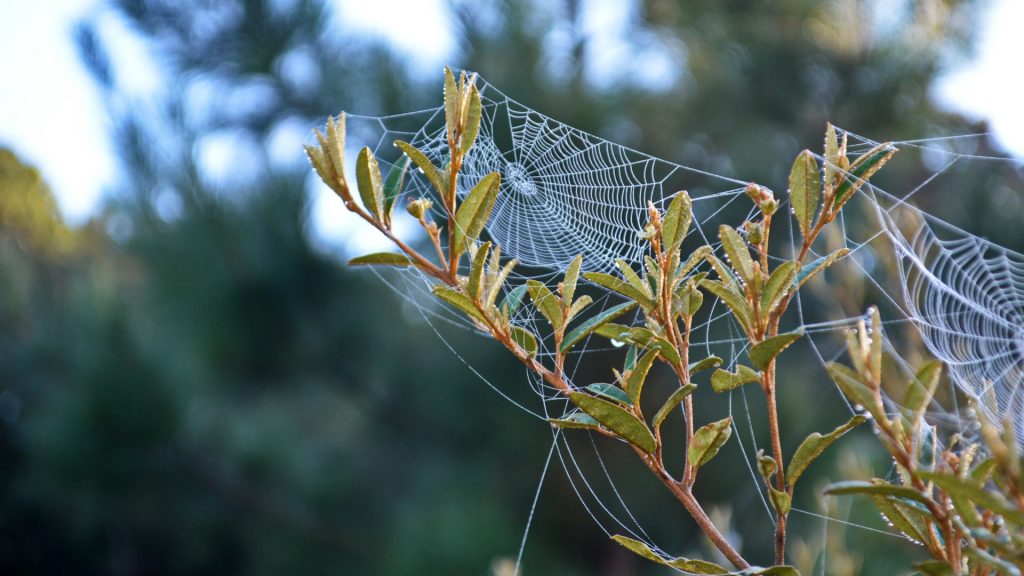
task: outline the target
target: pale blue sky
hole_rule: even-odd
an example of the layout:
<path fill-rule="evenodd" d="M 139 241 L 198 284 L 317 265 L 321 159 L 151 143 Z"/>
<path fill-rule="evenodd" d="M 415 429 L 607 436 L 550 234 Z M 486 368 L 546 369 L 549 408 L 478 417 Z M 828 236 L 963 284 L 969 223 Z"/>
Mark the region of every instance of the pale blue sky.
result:
<path fill-rule="evenodd" d="M 159 89 L 159 79 L 147 62 L 145 49 L 109 11 L 97 11 L 101 0 L 4 0 L 4 17 L 0 19 L 0 75 L 6 83 L 0 93 L 0 146 L 10 146 L 27 161 L 39 166 L 57 195 L 63 213 L 73 222 L 83 222 L 96 208 L 104 189 L 114 181 L 117 166 L 109 140 L 108 125 L 98 91 L 80 63 L 70 34 L 76 21 L 87 14 L 100 15 L 99 22 L 117 69 L 132 71 L 120 78 L 130 78 L 130 88 L 141 96 Z M 1024 89 L 1020 58 L 1024 53 L 1024 2 L 1017 0 L 994 0 L 982 23 L 981 40 L 976 58 L 944 79 L 935 92 L 940 102 L 973 118 L 989 120 L 994 136 L 1016 155 L 1024 157 L 1024 106 L 1019 105 Z M 369 35 L 385 35 L 412 58 L 421 70 L 438 70 L 453 48 L 449 36 L 435 32 L 448 26 L 442 0 L 379 0 L 373 3 L 338 0 L 344 7 L 347 24 L 360 26 Z M 608 27 L 622 3 L 603 3 L 591 0 L 602 7 L 588 25 Z"/>

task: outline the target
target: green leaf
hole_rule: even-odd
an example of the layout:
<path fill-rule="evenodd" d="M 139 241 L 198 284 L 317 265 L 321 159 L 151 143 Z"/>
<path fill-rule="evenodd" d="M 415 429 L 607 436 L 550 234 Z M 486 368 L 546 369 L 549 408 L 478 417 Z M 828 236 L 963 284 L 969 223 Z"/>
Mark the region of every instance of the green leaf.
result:
<path fill-rule="evenodd" d="M 510 329 L 510 336 L 514 342 L 515 342 L 528 353 L 531 357 L 536 356 L 538 349 L 538 345 L 536 337 L 527 329 L 517 326 L 512 326 Z"/>
<path fill-rule="evenodd" d="M 571 401 L 584 411 L 592 416 L 606 428 L 617 434 L 622 438 L 647 453 L 653 453 L 657 447 L 654 437 L 643 421 L 628 411 L 616 404 L 581 392 L 571 392 L 569 396 Z"/>
<path fill-rule="evenodd" d="M 464 201 L 458 208 L 455 219 L 456 225 L 453 231 L 454 242 L 453 243 L 454 255 L 461 254 L 465 251 L 467 242 L 474 241 L 479 237 L 491 214 L 500 186 L 501 178 L 499 173 L 492 172 L 481 179 L 467 195 Z"/>
<path fill-rule="evenodd" d="M 684 263 L 677 268 L 674 275 L 674 283 L 678 283 L 684 280 L 687 274 L 710 257 L 713 258 L 713 251 L 709 246 L 704 245 L 693 251 Z"/>
<path fill-rule="evenodd" d="M 523 284 L 516 287 L 510 291 L 505 297 L 500 308 L 507 310 L 508 315 L 512 316 L 517 310 L 527 289 L 527 285 Z"/>
<path fill-rule="evenodd" d="M 413 264 L 412 260 L 404 254 L 392 253 L 373 253 L 361 256 L 352 259 L 347 263 L 351 266 L 366 265 L 386 265 L 404 267 L 409 266 Z"/>
<path fill-rule="evenodd" d="M 746 283 L 752 282 L 754 275 L 754 268 L 752 259 L 746 242 L 734 228 L 724 224 L 719 227 L 719 237 L 729 262 L 740 278 Z"/>
<path fill-rule="evenodd" d="M 421 170 L 440 196 L 444 198 L 447 192 L 442 175 L 438 168 L 433 164 L 425 154 L 418 149 L 407 142 L 400 140 L 396 140 L 395 145 L 401 149 L 417 166 Z"/>
<path fill-rule="evenodd" d="M 789 291 L 793 284 L 796 277 L 796 263 L 792 261 L 785 261 L 777 267 L 770 275 L 761 292 L 760 305 L 761 314 L 766 317 L 770 314 Z"/>
<path fill-rule="evenodd" d="M 518 259 L 512 259 L 507 262 L 493 279 L 489 281 L 489 286 L 485 301 L 487 307 L 493 306 L 505 283 L 512 270 L 518 265 Z M 496 256 L 500 256 L 500 246 L 496 246 L 491 255 L 492 263 L 492 268 L 496 267 L 497 261 Z M 525 291 L 525 284 L 518 287 Z"/>
<path fill-rule="evenodd" d="M 595 429 L 600 427 L 599 422 L 588 414 L 581 412 L 576 412 L 559 419 L 550 419 L 548 420 L 554 427 L 566 429 Z"/>
<path fill-rule="evenodd" d="M 787 485 L 793 486 L 810 464 L 816 459 L 833 443 L 850 430 L 868 419 L 864 416 L 859 414 L 852 417 L 848 421 L 827 434 L 823 435 L 817 432 L 812 433 L 806 437 L 793 454 L 786 472 Z"/>
<path fill-rule="evenodd" d="M 751 326 L 751 320 L 752 312 L 746 300 L 735 288 L 720 281 L 710 280 L 705 279 L 700 282 L 700 286 L 711 293 L 724 303 L 731 311 L 734 317 L 745 331 L 749 333 Z"/>
<path fill-rule="evenodd" d="M 1024 526 L 1024 513 L 1012 505 L 1001 495 L 995 491 L 987 490 L 975 484 L 972 480 L 962 479 L 952 475 L 936 472 L 921 471 L 917 473 L 924 479 L 932 482 L 944 490 L 952 496 L 965 498 L 976 505 L 980 506 L 1001 515 L 1007 520 L 1019 526 Z"/>
<path fill-rule="evenodd" d="M 881 143 L 857 158 L 851 165 L 844 178 L 837 188 L 833 202 L 832 213 L 837 212 L 852 198 L 853 194 L 879 170 L 886 164 L 898 150 L 892 143 Z"/>
<path fill-rule="evenodd" d="M 689 281 L 675 292 L 673 300 L 673 308 L 676 313 L 688 317 L 692 317 L 697 313 L 703 302 L 703 293 L 699 291 L 695 282 Z"/>
<path fill-rule="evenodd" d="M 587 386 L 587 389 L 595 394 L 605 397 L 628 406 L 632 404 L 631 400 L 623 390 L 614 384 L 604 383 L 595 383 Z"/>
<path fill-rule="evenodd" d="M 645 354 L 637 361 L 636 365 L 628 374 L 626 380 L 626 391 L 631 404 L 638 404 L 648 373 L 659 353 L 657 350 L 651 350 Z"/>
<path fill-rule="evenodd" d="M 662 245 L 665 252 L 670 253 L 679 249 L 688 231 L 692 217 L 692 205 L 690 197 L 686 191 L 679 191 L 671 202 L 662 222 Z"/>
<path fill-rule="evenodd" d="M 637 302 L 643 307 L 648 310 L 652 309 L 655 305 L 653 298 L 648 296 L 645 291 L 639 290 L 634 287 L 624 280 L 608 274 L 593 272 L 585 272 L 583 275 L 584 278 L 607 289 L 622 295 L 629 299 Z"/>
<path fill-rule="evenodd" d="M 488 241 L 481 245 L 478 249 L 471 263 L 470 273 L 467 286 L 469 296 L 473 299 L 477 299 L 482 291 L 483 274 L 487 260 L 491 247 L 491 242 Z"/>
<path fill-rule="evenodd" d="M 744 365 L 737 365 L 737 369 L 735 373 L 722 369 L 718 369 L 712 374 L 711 381 L 712 389 L 716 392 L 721 393 L 731 390 L 748 383 L 760 381 L 760 373 Z"/>
<path fill-rule="evenodd" d="M 672 344 L 665 338 L 656 334 L 647 328 L 637 327 L 629 329 L 629 339 L 650 349 L 657 350 L 666 361 L 673 365 L 680 364 L 681 360 L 678 352 Z"/>
<path fill-rule="evenodd" d="M 360 195 L 365 208 L 379 221 L 383 221 L 384 209 L 383 184 L 380 169 L 376 159 L 369 147 L 364 147 L 358 155 L 356 167 L 357 181 Z"/>
<path fill-rule="evenodd" d="M 780 353 L 798 339 L 803 336 L 803 329 L 794 332 L 782 334 L 768 338 L 752 346 L 748 354 L 753 365 L 761 370 L 767 369 L 769 365 L 777 356 Z"/>
<path fill-rule="evenodd" d="M 572 304 L 576 288 L 578 282 L 579 274 L 583 259 L 583 255 L 579 254 L 572 260 L 567 268 L 562 284 L 562 300 L 563 304 L 567 309 Z"/>
<path fill-rule="evenodd" d="M 574 302 L 573 302 L 566 315 L 565 322 L 567 323 L 571 321 L 581 312 L 589 306 L 592 302 L 592 298 L 588 295 L 582 296 Z"/>
<path fill-rule="evenodd" d="M 765 454 L 763 450 L 759 450 L 757 454 L 758 464 L 758 469 L 765 481 L 766 485 L 770 487 L 772 484 L 772 478 L 775 474 L 777 472 L 778 466 L 773 457 Z"/>
<path fill-rule="evenodd" d="M 527 281 L 527 289 L 536 307 L 548 321 L 556 331 L 562 326 L 562 313 L 556 297 L 545 285 L 538 281 L 531 279 Z"/>
<path fill-rule="evenodd" d="M 671 412 L 677 408 L 687 396 L 697 389 L 696 385 L 692 383 L 688 383 L 672 393 L 655 415 L 653 421 L 653 426 L 655 430 L 659 429 L 664 420 L 669 416 Z"/>
<path fill-rule="evenodd" d="M 844 365 L 833 362 L 826 364 L 827 371 L 834 381 L 848 399 L 866 408 L 871 414 L 877 418 L 884 415 L 876 414 L 881 409 L 876 404 L 874 396 L 870 388 L 863 382 L 855 371 Z"/>
<path fill-rule="evenodd" d="M 707 575 L 725 575 L 731 573 L 726 569 L 713 563 L 697 559 L 675 558 L 665 558 L 653 550 L 646 544 L 637 540 L 621 535 L 613 535 L 613 540 L 636 554 L 650 561 L 675 568 L 688 574 Z"/>
<path fill-rule="evenodd" d="M 970 479 L 979 484 L 986 484 L 991 478 L 993 473 L 996 469 L 998 462 L 995 458 L 990 457 L 983 460 L 970 471 Z"/>
<path fill-rule="evenodd" d="M 389 222 L 395 201 L 401 192 L 402 187 L 405 175 L 410 164 L 410 158 L 406 155 L 402 155 L 389 170 L 388 175 L 384 183 L 385 214 Z"/>
<path fill-rule="evenodd" d="M 918 502 L 927 505 L 929 500 L 916 490 L 906 487 L 893 485 L 880 479 L 875 479 L 871 481 L 846 481 L 833 484 L 826 488 L 825 494 L 834 495 L 847 495 L 890 496 Z"/>
<path fill-rule="evenodd" d="M 928 407 L 937 388 L 942 370 L 941 363 L 933 360 L 925 363 L 908 385 L 906 396 L 901 408 L 905 413 L 911 428 L 916 428 Z"/>
<path fill-rule="evenodd" d="M 474 84 L 470 89 L 468 106 L 466 118 L 463 119 L 463 130 L 460 140 L 460 148 L 463 155 L 467 154 L 475 142 L 478 134 L 481 121 L 482 109 L 482 102 L 477 88 Z"/>
<path fill-rule="evenodd" d="M 819 258 L 801 267 L 800 271 L 796 279 L 797 289 L 840 259 L 844 257 L 849 253 L 849 249 L 842 248 L 825 256 Z"/>
<path fill-rule="evenodd" d="M 768 486 L 770 499 L 774 508 L 778 514 L 783 516 L 787 515 L 791 507 L 791 498 L 787 492 L 779 490 L 770 485 Z"/>
<path fill-rule="evenodd" d="M 707 369 L 716 368 L 722 364 L 722 359 L 716 356 L 710 356 L 698 361 L 690 364 L 688 368 L 691 378 L 694 374 Z"/>
<path fill-rule="evenodd" d="M 649 299 L 653 298 L 650 287 L 645 283 L 629 264 L 620 259 L 615 262 L 626 282 L 635 289 Z"/>
<path fill-rule="evenodd" d="M 460 310 L 472 318 L 482 323 L 485 323 L 485 318 L 477 308 L 471 299 L 464 294 L 454 289 L 444 286 L 438 285 L 431 290 L 435 295 L 447 303 Z"/>
<path fill-rule="evenodd" d="M 824 141 L 824 180 L 825 186 L 829 189 L 833 187 L 833 182 L 839 171 L 840 154 L 838 141 L 835 128 L 831 123 L 828 123 Z"/>
<path fill-rule="evenodd" d="M 445 70 L 444 97 L 446 117 L 446 125 L 448 134 L 452 134 L 459 123 L 459 116 L 461 108 L 460 95 L 452 70 L 446 66 Z"/>
<path fill-rule="evenodd" d="M 624 364 L 624 371 L 628 371 L 633 369 L 636 364 L 637 358 L 637 348 L 635 344 L 629 346 L 626 356 Z"/>
<path fill-rule="evenodd" d="M 698 429 L 694 434 L 692 441 L 687 450 L 687 462 L 695 469 L 702 467 L 715 456 L 730 437 L 732 432 L 731 426 L 732 422 L 731 416 L 727 418 L 708 424 Z"/>
<path fill-rule="evenodd" d="M 626 341 L 629 337 L 630 328 L 621 324 L 611 323 L 605 323 L 596 328 L 593 332 L 595 334 L 610 339 L 618 341 Z"/>
<path fill-rule="evenodd" d="M 812 228 L 817 214 L 821 195 L 821 184 L 819 179 L 818 164 L 810 150 L 805 150 L 798 155 L 793 164 L 789 178 L 790 200 L 793 212 L 803 236 L 806 240 Z"/>
<path fill-rule="evenodd" d="M 887 520 L 909 538 L 919 543 L 924 543 L 928 541 L 927 533 L 928 529 L 921 520 L 922 511 L 915 507 L 908 505 L 905 500 L 883 496 L 872 496 L 875 505 Z"/>
<path fill-rule="evenodd" d="M 631 310 L 638 304 L 635 302 L 627 302 L 605 310 L 599 314 L 588 319 L 567 333 L 563 339 L 559 351 L 563 354 L 567 352 L 574 346 L 603 325 Z"/>
<path fill-rule="evenodd" d="M 326 143 L 321 141 L 322 148 L 328 155 L 336 173 L 342 176 L 344 171 L 344 155 L 346 135 L 346 116 L 343 111 L 333 122 L 329 117 L 326 127 L 327 134 L 326 141 L 327 146 L 322 146 Z"/>

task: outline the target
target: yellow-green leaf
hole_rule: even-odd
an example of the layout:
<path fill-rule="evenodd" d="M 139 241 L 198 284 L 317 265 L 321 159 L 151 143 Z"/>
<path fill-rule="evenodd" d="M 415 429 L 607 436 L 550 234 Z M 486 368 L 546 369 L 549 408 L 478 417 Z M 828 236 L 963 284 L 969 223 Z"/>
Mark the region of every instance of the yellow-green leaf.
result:
<path fill-rule="evenodd" d="M 879 510 L 891 524 L 913 540 L 920 543 L 927 542 L 927 529 L 921 521 L 921 511 L 911 506 L 902 499 L 876 495 L 871 497 Z"/>
<path fill-rule="evenodd" d="M 629 330 L 629 339 L 649 349 L 657 350 L 666 361 L 671 364 L 677 364 L 681 361 L 679 353 L 671 343 L 663 337 L 658 335 L 646 328 L 638 327 L 634 327 Z"/>
<path fill-rule="evenodd" d="M 877 413 L 880 409 L 876 404 L 872 391 L 860 378 L 857 372 L 844 365 L 832 362 L 825 365 L 830 376 L 846 397 L 856 404 L 864 407 L 875 417 L 885 416 Z"/>
<path fill-rule="evenodd" d="M 664 252 L 673 252 L 679 249 L 688 231 L 692 217 L 692 210 L 691 199 L 686 191 L 679 191 L 671 202 L 662 222 L 662 243 Z"/>
<path fill-rule="evenodd" d="M 825 435 L 815 432 L 806 437 L 793 454 L 786 475 L 787 483 L 792 487 L 810 464 L 817 458 L 833 443 L 847 432 L 867 420 L 865 416 L 859 414 L 854 416 L 842 425 Z"/>
<path fill-rule="evenodd" d="M 886 164 L 898 150 L 892 143 L 884 143 L 876 146 L 857 158 L 851 165 L 842 181 L 837 187 L 833 201 L 832 212 L 836 212 L 851 199 L 854 193 L 858 190 L 880 169 Z"/>
<path fill-rule="evenodd" d="M 633 269 L 630 265 L 623 260 L 615 260 L 615 263 L 619 269 L 627 283 L 641 293 L 645 295 L 648 299 L 653 298 L 650 288 Z"/>
<path fill-rule="evenodd" d="M 760 370 L 765 370 L 776 357 L 780 353 L 803 335 L 803 329 L 794 332 L 782 334 L 768 338 L 763 341 L 756 344 L 750 349 L 748 354 L 752 363 Z"/>
<path fill-rule="evenodd" d="M 824 184 L 827 190 L 831 190 L 835 179 L 838 173 L 840 150 L 835 128 L 831 123 L 828 123 L 824 140 Z"/>
<path fill-rule="evenodd" d="M 889 496 L 911 500 L 927 505 L 929 502 L 927 498 L 916 490 L 907 487 L 894 485 L 879 479 L 874 479 L 870 481 L 846 481 L 833 484 L 826 488 L 825 494 L 834 495 L 864 495 L 873 496 L 878 495 Z"/>
<path fill-rule="evenodd" d="M 796 279 L 797 289 L 818 274 L 826 269 L 849 253 L 849 249 L 845 248 L 841 248 L 825 256 L 819 258 L 801 267 L 800 271 Z"/>
<path fill-rule="evenodd" d="M 757 454 L 758 466 L 758 470 L 764 479 L 767 486 L 772 486 L 772 478 L 775 474 L 778 468 L 777 464 L 773 457 L 765 454 L 763 450 L 759 450 Z"/>
<path fill-rule="evenodd" d="M 386 265 L 404 267 L 414 264 L 411 259 L 403 254 L 393 253 L 373 253 L 351 259 L 348 263 L 350 266 L 367 265 Z"/>
<path fill-rule="evenodd" d="M 933 360 L 926 363 L 917 373 L 908 385 L 905 400 L 901 407 L 905 412 L 910 426 L 914 428 L 923 416 L 938 386 L 942 368 L 941 363 Z"/>
<path fill-rule="evenodd" d="M 567 312 L 565 322 L 570 322 L 581 312 L 587 308 L 592 302 L 592 298 L 588 295 L 584 295 L 571 304 Z"/>
<path fill-rule="evenodd" d="M 770 485 L 768 486 L 770 499 L 774 508 L 778 514 L 785 516 L 790 511 L 791 503 L 791 498 L 787 492 L 781 491 Z"/>
<path fill-rule="evenodd" d="M 569 429 L 595 429 L 600 427 L 600 423 L 588 414 L 581 412 L 576 412 L 559 419 L 551 419 L 547 420 L 556 428 Z"/>
<path fill-rule="evenodd" d="M 683 281 L 690 272 L 707 259 L 714 257 L 712 250 L 709 246 L 704 245 L 693 251 L 684 263 L 678 266 L 674 274 L 674 281 L 673 286 Z"/>
<path fill-rule="evenodd" d="M 733 314 L 734 317 L 745 331 L 749 332 L 751 325 L 751 318 L 752 312 L 746 300 L 735 288 L 720 281 L 710 280 L 705 279 L 700 282 L 700 286 L 704 289 L 710 292 L 725 304 Z"/>
<path fill-rule="evenodd" d="M 583 259 L 583 255 L 579 254 L 571 261 L 567 268 L 562 284 L 562 301 L 564 306 L 568 308 L 572 304 L 576 288 Z"/>
<path fill-rule="evenodd" d="M 446 124 L 448 133 L 453 134 L 459 124 L 459 117 L 461 109 L 461 97 L 452 70 L 446 66 L 444 70 L 445 71 L 444 94 Z"/>
<path fill-rule="evenodd" d="M 454 239 L 453 246 L 454 252 L 453 256 L 464 252 L 467 242 L 476 241 L 490 217 L 500 186 L 501 178 L 499 173 L 494 172 L 485 176 L 473 187 L 457 210 L 455 220 Z"/>
<path fill-rule="evenodd" d="M 405 175 L 410 163 L 410 158 L 403 154 L 390 169 L 384 183 L 385 213 L 386 221 L 390 223 L 390 218 L 394 204 L 401 191 Z"/>
<path fill-rule="evenodd" d="M 760 381 L 760 373 L 744 365 L 737 365 L 737 372 L 732 372 L 722 369 L 718 369 L 712 374 L 711 381 L 712 389 L 716 392 L 721 393 L 731 390 L 748 383 Z"/>
<path fill-rule="evenodd" d="M 586 272 L 582 275 L 587 280 L 614 292 L 622 295 L 638 303 L 643 307 L 648 310 L 653 308 L 655 304 L 652 298 L 646 294 L 646 291 L 637 289 L 625 281 L 609 274 L 593 272 Z"/>
<path fill-rule="evenodd" d="M 722 364 L 722 359 L 716 356 L 709 356 L 699 361 L 689 364 L 688 370 L 691 376 L 699 372 L 707 369 L 716 368 Z"/>
<path fill-rule="evenodd" d="M 474 84 L 470 89 L 468 97 L 469 98 L 467 114 L 463 121 L 464 125 L 462 134 L 460 138 L 460 149 L 463 154 L 467 154 L 475 142 L 478 134 L 481 121 L 482 109 L 482 102 L 477 88 Z"/>
<path fill-rule="evenodd" d="M 423 152 L 407 142 L 400 140 L 396 140 L 394 144 L 404 152 L 417 166 L 423 173 L 440 196 L 444 198 L 447 193 L 442 174 Z"/>
<path fill-rule="evenodd" d="M 646 379 L 651 368 L 659 353 L 657 350 L 651 350 L 642 356 L 636 363 L 635 367 L 627 374 L 626 381 L 626 391 L 631 403 L 636 404 L 639 402 Z"/>
<path fill-rule="evenodd" d="M 628 406 L 632 404 L 631 400 L 623 390 L 614 384 L 604 383 L 595 383 L 587 386 L 587 390 L 597 395 L 610 399 Z"/>
<path fill-rule="evenodd" d="M 611 539 L 638 555 L 650 561 L 674 568 L 687 574 L 706 575 L 727 575 L 730 571 L 714 563 L 697 559 L 689 559 L 680 557 L 674 558 L 666 558 L 654 551 L 646 544 L 637 540 L 620 535 L 614 535 Z"/>
<path fill-rule="evenodd" d="M 738 275 L 746 284 L 753 280 L 754 272 L 753 262 L 746 242 L 734 228 L 724 224 L 719 227 L 719 237 L 722 243 L 723 248 L 731 265 Z"/>
<path fill-rule="evenodd" d="M 478 248 L 472 261 L 467 285 L 469 296 L 474 299 L 478 298 L 482 291 L 483 274 L 485 269 L 485 265 L 491 248 L 491 242 L 486 242 Z"/>
<path fill-rule="evenodd" d="M 653 453 L 656 449 L 656 441 L 644 422 L 627 410 L 611 402 L 580 392 L 571 392 L 569 396 L 571 401 L 581 409 L 602 424 L 601 425 L 615 433 L 628 442 L 648 453 Z"/>
<path fill-rule="evenodd" d="M 694 434 L 692 441 L 687 450 L 687 462 L 695 469 L 702 467 L 719 452 L 720 448 L 727 442 L 732 432 L 731 426 L 732 422 L 731 416 L 727 418 L 708 424 L 698 429 Z"/>
<path fill-rule="evenodd" d="M 433 293 L 447 303 L 460 310 L 472 318 L 481 322 L 485 322 L 485 318 L 477 308 L 471 299 L 464 294 L 454 289 L 444 286 L 437 285 L 432 289 Z"/>
<path fill-rule="evenodd" d="M 790 204 L 802 234 L 806 239 L 812 228 L 818 211 L 821 194 L 821 187 L 817 162 L 810 150 L 803 150 L 793 163 L 789 179 Z"/>
<path fill-rule="evenodd" d="M 563 320 L 557 297 L 542 283 L 531 279 L 526 282 L 527 290 L 536 307 L 552 326 L 556 331 L 560 328 Z"/>
<path fill-rule="evenodd" d="M 361 198 L 365 208 L 379 221 L 383 221 L 384 209 L 383 182 L 378 162 L 369 147 L 364 147 L 359 153 L 356 166 L 357 182 Z"/>
<path fill-rule="evenodd" d="M 636 302 L 627 302 L 608 309 L 595 316 L 588 319 L 567 333 L 564 338 L 560 347 L 560 352 L 565 353 L 578 343 L 603 325 L 631 310 L 637 305 Z"/>
<path fill-rule="evenodd" d="M 512 340 L 527 352 L 529 356 L 536 356 L 538 349 L 538 345 L 536 337 L 527 329 L 517 326 L 512 326 L 510 329 L 510 336 Z"/>
<path fill-rule="evenodd" d="M 674 410 L 681 404 L 686 397 L 696 390 L 697 386 L 692 383 L 688 383 L 672 393 L 655 415 L 653 421 L 653 426 L 655 430 L 659 429 L 663 422 L 670 414 Z"/>
<path fill-rule="evenodd" d="M 797 272 L 796 267 L 796 263 L 792 261 L 785 261 L 779 265 L 770 275 L 761 292 L 760 305 L 761 315 L 766 316 L 772 312 L 787 293 L 793 285 Z"/>
<path fill-rule="evenodd" d="M 501 307 L 502 309 L 506 310 L 508 315 L 511 316 L 516 312 L 521 302 L 523 297 L 527 290 L 527 286 L 524 284 L 516 287 L 508 292 L 503 301 Z"/>

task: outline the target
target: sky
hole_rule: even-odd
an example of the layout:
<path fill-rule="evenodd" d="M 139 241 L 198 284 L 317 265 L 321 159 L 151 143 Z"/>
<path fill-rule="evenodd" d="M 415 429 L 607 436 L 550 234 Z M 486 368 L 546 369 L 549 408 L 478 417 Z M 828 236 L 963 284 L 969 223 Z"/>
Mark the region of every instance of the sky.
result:
<path fill-rule="evenodd" d="M 97 86 L 80 63 L 72 38 L 75 22 L 88 15 L 99 15 L 99 24 L 116 69 L 131 71 L 118 77 L 129 80 L 128 88 L 141 97 L 158 90 L 160 81 L 147 62 L 145 46 L 111 13 L 99 9 L 102 0 L 4 0 L 4 18 L 0 18 L 0 77 L 6 80 L 0 98 L 0 146 L 10 147 L 26 161 L 40 168 L 56 195 L 63 214 L 72 223 L 81 223 L 96 211 L 103 194 L 115 181 L 117 164 L 110 138 L 110 128 Z M 1024 106 L 1020 105 L 1024 76 L 1020 72 L 1019 56 L 1024 54 L 1024 36 L 1019 29 L 1024 20 L 1024 2 L 1017 0 L 993 0 L 983 20 L 977 55 L 937 84 L 934 95 L 940 103 L 973 119 L 987 120 L 994 137 L 1011 152 L 1024 158 Z M 347 24 L 359 26 L 368 34 L 387 37 L 422 70 L 438 70 L 455 47 L 434 31 L 448 26 L 441 0 L 359 2 L 352 0 L 337 0 L 345 11 Z M 622 3 L 605 3 L 595 12 L 594 25 L 615 20 L 613 7 Z"/>

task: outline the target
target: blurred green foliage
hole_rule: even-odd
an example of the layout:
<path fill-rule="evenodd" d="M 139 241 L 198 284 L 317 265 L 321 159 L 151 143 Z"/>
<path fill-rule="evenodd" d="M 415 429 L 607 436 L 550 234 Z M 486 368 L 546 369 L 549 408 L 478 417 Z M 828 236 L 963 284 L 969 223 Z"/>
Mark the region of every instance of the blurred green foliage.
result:
<path fill-rule="evenodd" d="M 341 267 L 340 258 L 316 248 L 310 233 L 309 168 L 278 159 L 273 136 L 290 123 L 308 127 L 342 108 L 366 114 L 393 113 L 438 105 L 437 77 L 412 71 L 388 48 L 344 27 L 317 1 L 112 0 L 106 7 L 141 35 L 167 83 L 156 102 L 139 102 L 123 89 L 94 20 L 84 21 L 75 36 L 109 106 L 123 172 L 101 215 L 79 231 L 64 227 L 40 178 L 8 154 L 0 155 L 0 470 L 0 571 L 7 574 L 487 574 L 493 559 L 515 555 L 550 440 L 549 429 L 486 389 L 377 278 Z M 921 0 L 880 15 L 860 0 L 757 3 L 651 0 L 638 4 L 626 25 L 629 37 L 667 51 L 671 81 L 647 85 L 628 70 L 595 80 L 601 40 L 585 33 L 583 2 L 546 3 L 523 0 L 451 1 L 458 50 L 451 63 L 478 71 L 516 99 L 568 123 L 661 157 L 782 188 L 792 155 L 817 143 L 825 120 L 878 139 L 977 132 L 934 106 L 927 95 L 947 56 L 971 46 L 975 1 Z M 547 476 L 526 550 L 527 574 L 657 574 L 604 537 L 558 471 Z M 522 371 L 501 350 L 462 332 L 444 333 L 470 365 L 485 365 L 495 386 L 529 402 Z M 701 499 L 731 505 L 736 530 L 763 530 L 767 522 L 745 470 L 704 487 Z M 913 548 L 864 531 L 847 530 L 849 549 L 865 551 L 863 574 L 890 573 Z M 629 503 L 676 547 L 698 547 L 693 530 L 659 498 Z M 225 180 L 208 173 L 199 150 L 219 136 L 244 152 Z M 838 397 L 827 399 L 783 441 L 788 452 L 809 431 L 831 429 L 844 410 Z M 781 412 L 805 399 L 812 382 L 794 377 L 780 389 Z M 895 184 L 922 180 L 917 164 L 887 176 Z M 1019 228 L 1003 228 L 1003 242 L 1020 246 Z M 821 524 L 810 522 L 800 535 L 812 544 Z M 833 457 L 808 472 L 828 475 Z M 645 479 L 627 477 L 623 484 L 646 489 Z M 973 204 L 967 218 L 992 211 Z M 812 499 L 794 506 L 819 511 Z"/>

